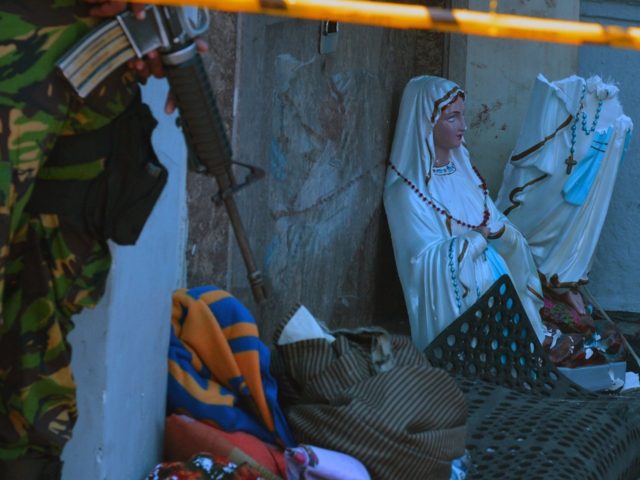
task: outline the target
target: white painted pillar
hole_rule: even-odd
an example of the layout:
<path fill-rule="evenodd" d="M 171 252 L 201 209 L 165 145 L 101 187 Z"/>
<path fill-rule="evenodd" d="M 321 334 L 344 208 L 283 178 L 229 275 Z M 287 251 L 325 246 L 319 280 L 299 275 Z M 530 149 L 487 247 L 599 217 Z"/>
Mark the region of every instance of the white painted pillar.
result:
<path fill-rule="evenodd" d="M 143 89 L 143 99 L 150 107 L 159 124 L 153 135 L 153 144 L 160 161 L 169 169 L 169 180 L 136 245 L 128 247 L 111 245 L 113 261 L 105 296 L 95 310 L 85 312 L 74 319 L 76 327 L 70 337 L 73 350 L 72 366 L 78 387 L 79 418 L 71 441 L 64 450 L 63 480 L 90 479 L 94 480 L 141 479 L 160 460 L 165 410 L 168 347 L 172 291 L 184 284 L 184 254 L 187 220 L 186 197 L 186 151 L 182 135 L 175 125 L 175 115 L 167 116 L 163 112 L 168 86 L 166 81 L 151 79 Z"/>

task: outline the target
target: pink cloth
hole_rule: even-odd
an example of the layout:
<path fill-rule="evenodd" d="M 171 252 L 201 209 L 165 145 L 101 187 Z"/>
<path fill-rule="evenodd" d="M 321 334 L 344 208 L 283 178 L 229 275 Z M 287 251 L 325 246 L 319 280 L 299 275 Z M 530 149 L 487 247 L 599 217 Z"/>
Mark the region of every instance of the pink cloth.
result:
<path fill-rule="evenodd" d="M 370 477 L 364 465 L 356 459 L 346 454 L 308 445 L 301 445 L 297 447 L 286 449 L 285 454 L 285 458 L 287 466 L 287 474 L 289 480 L 370 480 Z"/>

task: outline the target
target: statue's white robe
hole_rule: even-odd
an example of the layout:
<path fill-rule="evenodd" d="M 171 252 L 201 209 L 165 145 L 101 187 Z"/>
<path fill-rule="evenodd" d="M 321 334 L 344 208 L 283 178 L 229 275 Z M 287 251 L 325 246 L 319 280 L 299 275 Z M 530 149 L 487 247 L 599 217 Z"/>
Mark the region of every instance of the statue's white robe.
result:
<path fill-rule="evenodd" d="M 491 214 L 490 231 L 503 233 L 499 238 L 487 240 L 479 233 L 451 222 L 424 202 L 404 182 L 397 182 L 385 191 L 384 202 L 392 237 L 396 262 L 410 319 L 412 337 L 415 344 L 422 349 L 461 314 L 465 312 L 504 272 L 509 274 L 539 339 L 543 338 L 544 332 L 539 313 L 542 306 L 541 288 L 535 265 L 524 238 L 500 212 L 489 198 L 488 207 Z M 443 202 L 454 217 L 472 224 L 481 223 L 484 206 L 478 178 L 471 178 L 459 166 L 455 173 L 441 177 L 434 175 L 430 181 L 430 191 L 434 199 L 447 199 Z"/>
<path fill-rule="evenodd" d="M 587 80 L 574 76 L 555 82 L 550 82 L 540 75 L 535 82 L 529 106 L 516 147 L 505 169 L 503 182 L 496 201 L 498 207 L 526 238 L 537 266 L 545 281 L 552 287 L 569 287 L 586 283 L 589 271 L 605 219 L 618 170 L 632 129 L 632 122 L 623 112 L 618 99 L 618 87 L 606 84 L 597 76 Z M 594 132 L 587 136 L 581 127 L 582 117 L 577 122 L 574 159 L 577 163 L 568 175 L 566 160 L 570 154 L 573 119 L 578 111 L 584 84 L 586 86 L 583 111 L 587 114 L 586 128 L 591 130 L 599 98 L 603 100 L 601 112 Z"/>

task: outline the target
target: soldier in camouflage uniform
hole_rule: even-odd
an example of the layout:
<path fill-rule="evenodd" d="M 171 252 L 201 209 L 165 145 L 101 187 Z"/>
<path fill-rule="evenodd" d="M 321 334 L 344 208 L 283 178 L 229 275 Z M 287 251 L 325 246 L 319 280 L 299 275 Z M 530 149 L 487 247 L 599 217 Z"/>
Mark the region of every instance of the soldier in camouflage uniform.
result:
<path fill-rule="evenodd" d="M 70 368 L 70 347 L 66 338 L 73 326 L 70 317 L 84 308 L 95 306 L 103 292 L 110 263 L 110 254 L 105 238 L 62 215 L 29 211 L 29 202 L 37 178 L 89 181 L 104 170 L 104 159 L 80 158 L 70 167 L 48 167 L 47 160 L 58 138 L 101 128 L 122 112 L 136 95 L 138 88 L 132 75 L 123 68 L 83 102 L 74 96 L 63 78 L 54 72 L 54 62 L 97 22 L 88 15 L 88 7 L 77 0 L 0 0 L 0 297 L 0 479 L 59 478 L 61 465 L 58 458 L 71 433 L 76 417 L 75 387 Z"/>

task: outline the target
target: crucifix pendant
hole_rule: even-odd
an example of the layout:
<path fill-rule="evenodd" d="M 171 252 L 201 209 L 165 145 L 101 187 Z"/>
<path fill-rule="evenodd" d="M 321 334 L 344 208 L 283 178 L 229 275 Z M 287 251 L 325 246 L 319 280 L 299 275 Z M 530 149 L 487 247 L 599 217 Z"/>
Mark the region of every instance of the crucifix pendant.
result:
<path fill-rule="evenodd" d="M 566 166 L 567 164 L 566 173 L 569 174 L 570 174 L 574 165 L 578 164 L 577 163 L 574 159 L 572 152 L 569 157 L 565 160 Z"/>

